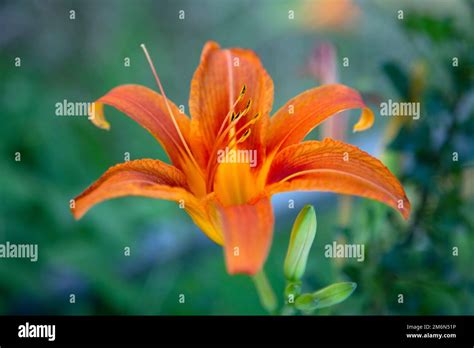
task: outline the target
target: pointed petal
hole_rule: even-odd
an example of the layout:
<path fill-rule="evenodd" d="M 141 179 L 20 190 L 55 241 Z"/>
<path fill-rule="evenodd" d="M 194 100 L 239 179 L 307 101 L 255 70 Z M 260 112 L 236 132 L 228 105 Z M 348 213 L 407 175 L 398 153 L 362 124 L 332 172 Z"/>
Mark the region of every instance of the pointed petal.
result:
<path fill-rule="evenodd" d="M 267 182 L 269 194 L 290 191 L 307 191 L 311 190 L 328 191 L 365 197 L 377 200 L 386 204 L 397 210 L 407 219 L 410 212 L 410 203 L 399 181 L 380 161 L 354 146 L 330 139 L 326 139 L 322 141 L 309 141 L 299 144 L 289 146 L 277 154 L 271 166 Z"/>
<path fill-rule="evenodd" d="M 110 125 L 104 116 L 103 109 L 104 104 L 112 106 L 124 113 L 150 132 L 162 145 L 172 161 L 178 168 L 182 168 L 181 161 L 182 157 L 185 152 L 182 141 L 176 128 L 166 105 L 165 100 L 161 95 L 146 87 L 138 85 L 123 85 L 113 89 L 94 103 L 95 106 L 93 116 L 91 120 L 96 126 L 108 130 Z M 175 118 L 180 131 L 186 141 L 189 139 L 190 120 L 170 101 L 168 101 L 171 111 Z"/>
<path fill-rule="evenodd" d="M 309 132 L 325 120 L 335 114 L 348 109 L 361 108 L 362 112 L 360 119 L 353 128 L 354 131 L 361 131 L 369 128 L 373 125 L 374 117 L 372 111 L 367 108 L 358 92 L 346 86 L 338 84 L 326 85 L 305 91 L 287 102 L 283 107 L 279 109 L 271 119 L 270 128 L 268 132 L 267 143 L 267 152 L 275 151 L 297 143 L 301 142 Z"/>
<path fill-rule="evenodd" d="M 226 206 L 218 205 L 218 214 L 224 237 L 224 249 L 227 268 L 229 274 L 243 273 L 252 275 L 260 271 L 267 257 L 271 245 L 274 219 L 270 199 L 266 197 L 259 199 L 252 203 L 240 205 Z"/>
<path fill-rule="evenodd" d="M 204 46 L 200 64 L 195 73 L 191 84 L 190 101 L 190 111 L 192 118 L 192 133 L 194 138 L 199 138 L 203 142 L 208 158 L 216 142 L 217 135 L 232 105 L 237 99 L 244 85 L 246 86 L 246 92 L 241 101 L 237 106 L 237 112 L 243 109 L 251 98 L 252 103 L 248 112 L 239 122 L 237 127 L 242 126 L 259 112 L 261 116 L 259 120 L 251 126 L 251 136 L 245 141 L 245 146 L 249 148 L 262 148 L 263 133 L 269 121 L 269 114 L 273 100 L 273 82 L 263 67 L 258 57 L 253 51 L 236 48 L 222 50 L 216 42 L 209 42 Z"/>
<path fill-rule="evenodd" d="M 147 159 L 126 162 L 116 165 L 108 169 L 101 177 L 82 193 L 75 198 L 75 208 L 71 209 L 74 216 L 77 219 L 81 218 L 91 207 L 103 201 L 114 198 L 126 196 L 140 196 L 178 201 L 182 199 L 186 202 L 194 203 L 195 199 L 193 195 L 188 192 L 185 178 L 182 172 L 174 167 L 157 160 Z"/>

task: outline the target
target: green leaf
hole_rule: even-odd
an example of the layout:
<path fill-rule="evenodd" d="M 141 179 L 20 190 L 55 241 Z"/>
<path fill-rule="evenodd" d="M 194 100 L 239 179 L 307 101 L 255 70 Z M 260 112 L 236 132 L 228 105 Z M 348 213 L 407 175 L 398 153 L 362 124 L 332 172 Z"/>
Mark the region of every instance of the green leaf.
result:
<path fill-rule="evenodd" d="M 342 282 L 340 283 L 336 283 L 312 293 L 307 293 L 300 296 L 296 299 L 295 303 L 295 307 L 300 310 L 305 311 L 310 311 L 327 307 L 332 306 L 341 302 L 348 298 L 352 294 L 356 288 L 357 284 L 353 282 Z"/>
<path fill-rule="evenodd" d="M 448 40 L 452 40 L 459 35 L 455 27 L 455 23 L 454 19 L 449 17 L 445 18 L 437 18 L 427 15 L 423 14 L 411 13 L 403 22 L 407 30 L 410 31 L 423 34 L 429 37 L 432 41 L 436 42 L 440 42 Z"/>

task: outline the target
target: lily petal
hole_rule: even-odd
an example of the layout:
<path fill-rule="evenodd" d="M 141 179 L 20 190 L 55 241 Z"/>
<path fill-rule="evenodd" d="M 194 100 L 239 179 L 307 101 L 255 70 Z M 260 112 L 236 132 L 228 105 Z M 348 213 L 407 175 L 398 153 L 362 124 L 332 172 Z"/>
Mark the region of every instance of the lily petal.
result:
<path fill-rule="evenodd" d="M 340 84 L 334 84 L 332 85 L 324 85 L 304 92 L 288 101 L 283 107 L 279 109 L 271 119 L 270 128 L 267 139 L 267 153 L 301 142 L 309 132 L 325 120 L 335 114 L 348 109 L 361 108 L 362 112 L 360 119 L 353 128 L 354 131 L 361 131 L 370 128 L 374 121 L 374 116 L 372 112 L 364 103 L 359 93 L 355 90 Z"/>
<path fill-rule="evenodd" d="M 215 194 L 211 193 L 204 198 L 200 200 L 196 201 L 190 201 L 185 207 L 186 212 L 190 215 L 195 224 L 214 242 L 222 246 L 224 243 L 224 239 L 221 226 L 219 224 L 218 219 L 216 215 L 215 200 Z"/>
<path fill-rule="evenodd" d="M 251 126 L 251 134 L 245 143 L 246 147 L 259 150 L 262 145 L 264 129 L 269 125 L 269 114 L 273 101 L 273 83 L 270 77 L 263 67 L 258 57 L 253 51 L 238 48 L 222 49 L 216 42 L 207 42 L 203 49 L 200 64 L 197 69 L 192 80 L 189 104 L 192 121 L 191 131 L 194 138 L 200 138 L 204 146 L 208 159 L 215 146 L 219 131 L 234 102 L 238 99 L 244 85 L 246 86 L 246 92 L 237 106 L 236 113 L 244 109 L 250 99 L 251 101 L 250 107 L 245 116 L 238 122 L 237 127 L 242 126 L 259 112 L 261 118 Z"/>
<path fill-rule="evenodd" d="M 266 197 L 258 199 L 252 203 L 224 207 L 218 204 L 217 210 L 224 237 L 224 247 L 227 270 L 229 274 L 243 273 L 252 275 L 260 271 L 267 257 L 271 245 L 274 219 L 270 199 Z"/>
<path fill-rule="evenodd" d="M 106 200 L 126 196 L 139 196 L 177 201 L 181 204 L 193 220 L 211 240 L 221 245 L 223 244 L 223 237 L 221 231 L 213 225 L 209 215 L 209 198 L 199 199 L 189 192 L 185 175 L 178 169 L 158 160 L 148 159 L 140 159 L 119 164 L 110 168 L 95 182 L 75 199 L 75 207 L 71 209 L 75 218 L 79 219 L 91 208 L 95 205 Z"/>
<path fill-rule="evenodd" d="M 108 130 L 110 125 L 104 116 L 103 109 L 104 104 L 112 106 L 124 113 L 150 132 L 162 145 L 173 163 L 179 168 L 183 167 L 182 163 L 183 155 L 185 151 L 177 129 L 174 125 L 172 117 L 174 116 L 180 132 L 185 140 L 189 139 L 190 120 L 184 115 L 180 111 L 171 101 L 167 101 L 173 115 L 169 112 L 164 98 L 156 92 L 146 87 L 138 85 L 123 85 L 113 89 L 94 103 L 95 107 L 91 120 L 96 126 Z"/>
<path fill-rule="evenodd" d="M 81 218 L 91 207 L 103 201 L 114 198 L 125 196 L 140 196 L 178 201 L 182 199 L 186 202 L 196 200 L 188 191 L 186 181 L 183 173 L 175 167 L 168 165 L 158 160 L 148 159 L 144 159 L 126 162 L 116 165 L 108 169 L 101 177 L 82 193 L 75 198 L 75 208 L 71 209 L 74 216 L 77 219 Z"/>
<path fill-rule="evenodd" d="M 377 200 L 397 209 L 407 220 L 411 209 L 410 203 L 399 181 L 380 161 L 354 146 L 337 141 L 328 138 L 321 142 L 317 141 L 309 141 L 299 144 L 289 146 L 277 154 L 271 166 L 267 182 L 267 189 L 269 194 L 290 191 L 306 191 L 311 190 L 328 191 L 365 197 Z"/>

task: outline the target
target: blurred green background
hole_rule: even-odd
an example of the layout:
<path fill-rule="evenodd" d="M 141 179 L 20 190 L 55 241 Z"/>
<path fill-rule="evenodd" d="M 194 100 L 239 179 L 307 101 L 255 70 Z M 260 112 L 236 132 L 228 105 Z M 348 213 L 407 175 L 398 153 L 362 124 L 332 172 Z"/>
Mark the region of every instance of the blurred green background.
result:
<path fill-rule="evenodd" d="M 317 314 L 474 314 L 474 212 L 473 163 L 474 152 L 473 1 L 272 1 L 202 0 L 174 1 L 1 1 L 0 5 L 0 92 L 2 120 L 0 124 L 0 243 L 38 243 L 40 256 L 36 263 L 25 259 L 0 259 L 0 314 L 264 314 L 250 278 L 226 274 L 222 249 L 207 239 L 175 203 L 134 197 L 112 200 L 94 207 L 80 222 L 73 221 L 68 202 L 112 165 L 124 161 L 124 153 L 129 152 L 132 159 L 153 158 L 169 161 L 157 142 L 137 124 L 110 107 L 107 112 L 113 128 L 108 132 L 96 128 L 84 117 L 56 117 L 54 104 L 64 101 L 93 101 L 118 84 L 136 83 L 155 88 L 154 81 L 139 44 L 147 44 L 170 100 L 188 106 L 189 84 L 206 40 L 215 40 L 225 47 L 245 47 L 256 51 L 275 83 L 274 111 L 292 97 L 320 83 L 307 67 L 316 46 L 329 41 L 337 52 L 339 81 L 361 91 L 376 115 L 375 127 L 363 133 L 349 134 L 347 140 L 383 160 L 403 182 L 413 206 L 411 219 L 405 223 L 395 212 L 378 203 L 355 198 L 341 220 L 341 200 L 334 194 L 296 193 L 274 196 L 276 227 L 272 249 L 265 268 L 283 303 L 283 263 L 292 222 L 301 208 L 308 203 L 314 204 L 318 217 L 318 230 L 305 277 L 306 290 L 316 289 L 337 281 L 354 280 L 359 285 L 355 293 L 343 303 L 321 311 Z M 390 99 L 398 101 L 413 100 L 421 102 L 421 119 L 414 121 L 380 117 L 379 102 Z M 365 262 L 324 258 L 324 245 L 333 241 L 366 244 Z M 316 129 L 309 137 L 321 139 L 321 129 Z M 350 66 L 342 67 L 342 57 L 350 58 Z M 179 10 L 185 10 L 185 20 L 179 20 Z M 185 304 L 178 302 L 179 294 L 185 294 Z M 398 294 L 404 294 L 404 304 L 398 303 Z M 124 66 L 124 58 L 130 57 L 130 67 Z M 347 119 L 352 126 L 356 119 L 354 114 Z M 453 256 L 453 247 L 459 247 L 459 256 Z M 15 57 L 21 58 L 21 66 L 15 66 Z M 21 161 L 15 161 L 15 152 L 21 153 Z M 126 247 L 131 249 L 130 257 L 123 254 Z M 75 19 L 70 19 L 70 10 L 75 10 Z M 458 57 L 458 66 L 453 66 L 453 57 Z M 75 303 L 70 303 L 70 294 L 75 294 Z M 453 161 L 453 152 L 458 153 L 458 161 Z"/>

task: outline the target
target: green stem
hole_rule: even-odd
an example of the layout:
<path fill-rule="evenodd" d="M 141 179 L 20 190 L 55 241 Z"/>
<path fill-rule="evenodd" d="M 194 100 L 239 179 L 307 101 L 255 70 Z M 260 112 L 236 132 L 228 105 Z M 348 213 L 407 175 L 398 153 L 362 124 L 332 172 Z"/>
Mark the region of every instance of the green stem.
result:
<path fill-rule="evenodd" d="M 255 285 L 260 301 L 262 305 L 270 314 L 274 312 L 277 306 L 276 297 L 274 292 L 272 288 L 264 271 L 263 270 L 251 277 Z"/>

